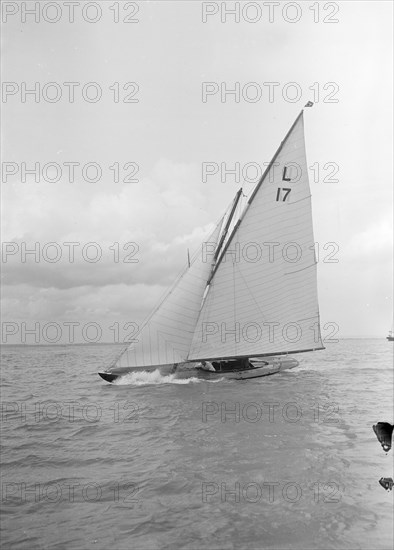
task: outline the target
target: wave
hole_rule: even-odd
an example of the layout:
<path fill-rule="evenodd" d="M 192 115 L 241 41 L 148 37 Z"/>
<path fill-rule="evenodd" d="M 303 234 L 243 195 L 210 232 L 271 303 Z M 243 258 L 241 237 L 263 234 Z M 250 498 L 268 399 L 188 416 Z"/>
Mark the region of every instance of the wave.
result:
<path fill-rule="evenodd" d="M 123 376 L 114 381 L 114 385 L 136 385 L 136 386 L 152 384 L 188 384 L 202 381 L 196 377 L 184 378 L 177 378 L 177 374 L 162 375 L 158 369 L 157 370 L 148 372 L 147 371 L 135 372 L 130 373 Z"/>
<path fill-rule="evenodd" d="M 137 385 L 135 386 L 148 385 L 173 384 L 178 384 L 183 385 L 203 382 L 218 382 L 224 379 L 222 378 L 215 380 L 208 380 L 196 377 L 197 376 L 189 376 L 185 377 L 184 374 L 181 378 L 177 373 L 165 375 L 161 374 L 159 368 L 158 370 L 147 372 L 148 371 L 134 372 L 130 373 L 123 376 L 114 381 L 114 385 Z"/>

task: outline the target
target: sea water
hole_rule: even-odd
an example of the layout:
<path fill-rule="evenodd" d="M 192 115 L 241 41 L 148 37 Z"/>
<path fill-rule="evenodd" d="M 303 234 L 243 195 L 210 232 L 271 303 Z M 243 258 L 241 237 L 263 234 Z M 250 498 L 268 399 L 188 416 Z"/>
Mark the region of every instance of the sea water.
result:
<path fill-rule="evenodd" d="M 113 386 L 98 378 L 97 371 L 105 369 L 120 350 L 117 345 L 4 346 L 2 350 L 2 547 L 16 549 L 254 549 L 388 549 L 392 547 L 392 493 L 378 484 L 381 477 L 392 477 L 392 450 L 385 454 L 371 427 L 379 421 L 393 422 L 393 343 L 377 340 L 345 340 L 327 345 L 327 350 L 297 356 L 300 367 L 269 377 L 244 381 L 217 379 L 210 381 L 199 379 L 193 370 L 188 377 L 161 376 L 159 372 L 129 375 Z"/>

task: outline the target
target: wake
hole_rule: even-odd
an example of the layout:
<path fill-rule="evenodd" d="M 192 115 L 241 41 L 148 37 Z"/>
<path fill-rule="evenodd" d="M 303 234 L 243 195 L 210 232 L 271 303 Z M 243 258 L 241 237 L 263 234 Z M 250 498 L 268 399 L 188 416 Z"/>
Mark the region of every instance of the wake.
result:
<path fill-rule="evenodd" d="M 125 375 L 117 379 L 112 383 L 115 385 L 133 385 L 137 386 L 146 385 L 175 384 L 183 385 L 204 382 L 218 382 L 223 379 L 207 380 L 193 376 L 180 378 L 177 374 L 162 375 L 159 370 L 156 370 L 151 372 L 141 371 L 143 372 L 133 372 Z"/>

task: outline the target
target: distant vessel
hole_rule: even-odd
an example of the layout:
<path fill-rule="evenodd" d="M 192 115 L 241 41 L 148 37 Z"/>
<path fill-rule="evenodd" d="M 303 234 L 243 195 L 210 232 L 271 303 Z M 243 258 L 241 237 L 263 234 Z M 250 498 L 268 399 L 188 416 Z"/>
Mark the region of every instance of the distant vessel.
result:
<path fill-rule="evenodd" d="M 394 341 L 394 338 L 393 331 L 389 331 L 389 333 L 387 337 L 385 338 L 389 341 Z"/>
<path fill-rule="evenodd" d="M 242 188 L 238 191 L 230 207 L 218 223 L 207 241 L 188 261 L 187 265 L 170 290 L 142 326 L 134 342 L 125 349 L 107 371 L 98 373 L 105 381 L 112 382 L 127 373 L 158 370 L 163 374 L 173 373 L 181 366 L 193 364 L 199 369 L 199 376 L 206 378 L 218 377 L 242 379 L 271 375 L 299 364 L 287 354 L 324 349 L 321 339 L 317 290 L 317 264 L 315 255 L 310 191 L 305 147 L 303 109 L 288 132 L 249 198 L 237 220 L 235 214 L 242 195 Z M 262 247 L 268 256 L 262 259 Z M 209 371 L 205 367 L 205 362 L 209 362 Z"/>

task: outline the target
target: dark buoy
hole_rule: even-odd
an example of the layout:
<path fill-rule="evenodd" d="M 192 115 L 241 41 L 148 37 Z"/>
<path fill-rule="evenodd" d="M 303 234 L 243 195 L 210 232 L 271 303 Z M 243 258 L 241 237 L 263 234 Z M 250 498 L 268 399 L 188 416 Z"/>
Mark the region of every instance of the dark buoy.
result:
<path fill-rule="evenodd" d="M 384 478 L 382 477 L 379 481 L 380 484 L 386 491 L 389 490 L 391 491 L 394 483 L 392 478 Z"/>
<path fill-rule="evenodd" d="M 385 422 L 379 422 L 375 425 L 373 425 L 373 430 L 383 449 L 387 453 L 391 448 L 393 425 Z"/>

